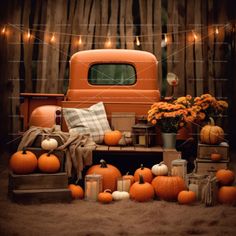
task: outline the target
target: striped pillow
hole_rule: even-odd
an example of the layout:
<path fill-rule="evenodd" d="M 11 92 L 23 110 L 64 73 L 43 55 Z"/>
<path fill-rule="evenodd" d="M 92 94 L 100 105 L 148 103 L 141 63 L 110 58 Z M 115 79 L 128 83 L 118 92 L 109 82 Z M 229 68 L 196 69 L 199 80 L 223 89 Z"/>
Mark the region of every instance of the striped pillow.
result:
<path fill-rule="evenodd" d="M 63 108 L 63 115 L 64 117 L 69 130 L 69 133 L 73 133 L 90 134 L 94 141 L 94 142 L 99 143 L 99 144 L 103 142 L 104 137 L 104 133 L 111 130 L 107 119 L 106 112 L 102 101 L 88 108 L 81 109 L 73 108 Z"/>

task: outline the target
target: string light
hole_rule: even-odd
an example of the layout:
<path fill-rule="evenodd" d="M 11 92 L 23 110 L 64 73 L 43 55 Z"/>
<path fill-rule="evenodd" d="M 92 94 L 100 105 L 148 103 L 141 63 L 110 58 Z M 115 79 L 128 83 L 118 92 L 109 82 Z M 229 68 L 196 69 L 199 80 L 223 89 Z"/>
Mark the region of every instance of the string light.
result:
<path fill-rule="evenodd" d="M 80 36 L 78 41 L 78 45 L 82 45 L 82 37 Z"/>
<path fill-rule="evenodd" d="M 6 26 L 4 26 L 1 32 L 3 34 L 7 33 L 6 32 Z"/>
<path fill-rule="evenodd" d="M 53 43 L 55 42 L 55 34 L 53 32 L 52 38 L 51 36 L 50 42 Z"/>
<path fill-rule="evenodd" d="M 194 40 L 198 40 L 196 39 L 198 38 L 196 33 L 193 31 L 192 32 L 194 39 Z"/>
<path fill-rule="evenodd" d="M 106 42 L 105 45 L 107 48 L 110 48 L 112 43 L 111 42 L 110 35 L 108 33 L 108 37 Z"/>
<path fill-rule="evenodd" d="M 217 26 L 215 29 L 215 34 L 218 35 L 219 33 L 219 28 Z"/>
<path fill-rule="evenodd" d="M 140 41 L 138 36 L 136 36 L 136 45 L 139 46 L 141 45 Z"/>
<path fill-rule="evenodd" d="M 168 40 L 166 32 L 164 35 L 164 40 L 167 45 Z"/>
<path fill-rule="evenodd" d="M 30 31 L 30 29 L 28 29 L 27 37 L 28 39 L 29 40 L 31 36 Z"/>

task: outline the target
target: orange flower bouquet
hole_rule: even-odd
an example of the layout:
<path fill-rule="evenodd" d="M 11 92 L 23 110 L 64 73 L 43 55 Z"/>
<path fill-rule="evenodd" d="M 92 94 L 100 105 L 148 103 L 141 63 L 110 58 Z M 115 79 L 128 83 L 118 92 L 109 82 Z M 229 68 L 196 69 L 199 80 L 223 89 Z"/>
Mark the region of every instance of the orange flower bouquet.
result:
<path fill-rule="evenodd" d="M 179 129 L 185 125 L 186 123 L 194 121 L 197 115 L 197 113 L 193 107 L 191 105 L 192 96 L 188 95 L 185 97 L 181 97 L 171 103 L 167 102 L 158 102 L 153 104 L 148 112 L 148 121 L 157 126 L 160 127 L 161 131 L 167 133 L 177 133 Z"/>

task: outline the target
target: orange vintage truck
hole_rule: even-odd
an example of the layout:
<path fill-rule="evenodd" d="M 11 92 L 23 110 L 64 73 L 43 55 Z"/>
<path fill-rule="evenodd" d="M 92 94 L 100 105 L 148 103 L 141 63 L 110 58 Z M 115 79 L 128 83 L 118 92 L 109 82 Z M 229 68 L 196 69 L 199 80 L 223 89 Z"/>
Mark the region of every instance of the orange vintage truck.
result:
<path fill-rule="evenodd" d="M 50 94 L 22 93 L 21 96 L 25 100 L 21 105 L 21 115 L 23 118 L 23 129 L 26 130 L 31 126 L 36 126 L 51 127 L 55 122 L 55 110 L 62 108 L 84 108 L 103 101 L 109 122 L 111 122 L 111 118 L 115 113 L 130 114 L 134 114 L 136 122 L 140 118 L 145 117 L 152 104 L 160 100 L 160 94 L 158 86 L 158 78 L 157 73 L 158 63 L 155 56 L 148 52 L 134 50 L 120 49 L 101 49 L 99 50 L 93 50 L 83 51 L 76 53 L 71 57 L 70 64 L 70 71 L 69 86 L 66 94 Z M 145 153 L 146 160 L 141 160 L 145 163 L 152 164 L 162 160 L 162 156 L 166 153 L 160 146 L 148 147 L 108 147 L 104 145 L 99 145 L 95 151 L 97 154 L 98 158 L 110 155 L 112 151 L 114 155 L 118 153 L 124 155 L 136 156 L 141 153 Z M 172 154 L 168 153 L 168 156 L 172 155 L 171 160 L 180 156 L 174 149 Z M 66 123 L 62 121 L 62 130 L 67 131 Z M 152 155 L 153 161 L 149 161 Z M 112 164 L 120 164 L 114 162 Z M 141 164 L 137 162 L 137 165 Z"/>

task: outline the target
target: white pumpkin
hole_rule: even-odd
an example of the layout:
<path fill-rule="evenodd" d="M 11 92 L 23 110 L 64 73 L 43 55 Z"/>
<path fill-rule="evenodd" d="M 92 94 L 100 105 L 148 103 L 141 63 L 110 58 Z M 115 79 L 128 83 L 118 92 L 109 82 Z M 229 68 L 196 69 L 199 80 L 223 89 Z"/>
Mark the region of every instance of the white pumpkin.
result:
<path fill-rule="evenodd" d="M 123 200 L 131 198 L 130 197 L 129 193 L 125 191 L 114 191 L 112 194 L 113 200 Z"/>
<path fill-rule="evenodd" d="M 49 137 L 45 139 L 41 142 L 41 145 L 42 149 L 47 150 L 53 150 L 57 148 L 58 147 L 58 143 L 56 139 L 52 138 L 49 138 Z"/>
<path fill-rule="evenodd" d="M 161 176 L 169 174 L 168 173 L 168 167 L 162 162 L 160 162 L 160 163 L 153 166 L 152 169 L 151 168 L 153 174 L 157 176 Z"/>

